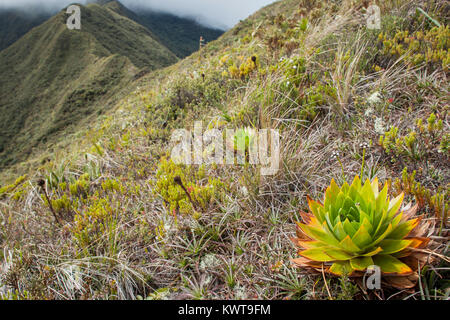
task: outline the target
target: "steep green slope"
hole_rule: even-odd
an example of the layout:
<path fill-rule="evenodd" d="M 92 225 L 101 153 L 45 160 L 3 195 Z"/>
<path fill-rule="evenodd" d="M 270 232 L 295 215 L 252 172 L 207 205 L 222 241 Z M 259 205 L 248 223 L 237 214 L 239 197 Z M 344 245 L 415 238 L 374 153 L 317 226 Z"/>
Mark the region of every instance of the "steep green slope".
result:
<path fill-rule="evenodd" d="M 158 39 L 162 43 L 180 58 L 188 56 L 199 49 L 199 41 L 201 36 L 208 42 L 215 40 L 224 33 L 224 31 L 203 26 L 191 19 L 183 18 L 167 13 L 153 11 L 146 9 L 138 9 L 131 11 L 115 0 L 105 5 L 108 7 L 130 18 L 148 28 Z"/>
<path fill-rule="evenodd" d="M 67 15 L 63 11 L 27 34 L 10 47 L 0 52 L 0 121 L 0 168 L 13 164 L 24 159 L 32 152 L 33 148 L 45 146 L 49 139 L 54 140 L 58 133 L 70 126 L 88 120 L 87 116 L 104 111 L 109 97 L 137 75 L 141 69 L 154 70 L 171 64 L 177 61 L 177 57 L 152 37 L 148 30 L 129 19 L 101 6 L 93 4 L 82 8 L 82 30 L 69 30 L 66 26 Z"/>

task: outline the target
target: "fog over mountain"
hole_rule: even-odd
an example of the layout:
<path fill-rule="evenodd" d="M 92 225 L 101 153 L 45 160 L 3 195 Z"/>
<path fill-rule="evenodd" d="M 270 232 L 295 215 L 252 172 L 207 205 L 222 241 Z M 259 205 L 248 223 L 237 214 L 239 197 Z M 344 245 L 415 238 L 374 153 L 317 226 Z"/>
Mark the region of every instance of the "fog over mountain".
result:
<path fill-rule="evenodd" d="M 235 24 L 260 8 L 270 3 L 275 2 L 274 0 L 227 0 L 229 1 L 218 0 L 125 0 L 120 1 L 126 6 L 132 9 L 140 8 L 144 8 L 171 13 L 180 16 L 193 18 L 199 22 L 208 26 L 224 29 L 230 28 Z M 27 7 L 34 12 L 39 9 L 46 11 L 58 10 L 67 5 L 76 2 L 84 4 L 86 0 L 79 1 L 63 0 L 0 0 L 0 8 L 19 8 Z"/>

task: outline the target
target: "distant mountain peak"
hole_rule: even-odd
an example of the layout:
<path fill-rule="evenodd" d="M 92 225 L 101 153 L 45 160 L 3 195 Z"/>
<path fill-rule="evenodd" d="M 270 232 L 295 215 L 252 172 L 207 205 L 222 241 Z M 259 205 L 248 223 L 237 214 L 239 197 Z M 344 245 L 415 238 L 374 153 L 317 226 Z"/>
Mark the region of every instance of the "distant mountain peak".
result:
<path fill-rule="evenodd" d="M 83 7 L 82 28 L 78 33 L 68 29 L 65 24 L 65 12 L 61 11 L 42 24 L 34 28 L 9 47 L 0 52 L 0 117 L 0 168 L 25 160 L 35 147 L 42 146 L 58 138 L 61 132 L 85 122 L 90 117 L 105 111 L 108 105 L 106 102 L 143 70 L 156 70 L 170 65 L 178 61 L 177 57 L 154 37 L 145 27 L 128 18 L 118 19 L 118 14 L 106 6 L 91 5 Z"/>

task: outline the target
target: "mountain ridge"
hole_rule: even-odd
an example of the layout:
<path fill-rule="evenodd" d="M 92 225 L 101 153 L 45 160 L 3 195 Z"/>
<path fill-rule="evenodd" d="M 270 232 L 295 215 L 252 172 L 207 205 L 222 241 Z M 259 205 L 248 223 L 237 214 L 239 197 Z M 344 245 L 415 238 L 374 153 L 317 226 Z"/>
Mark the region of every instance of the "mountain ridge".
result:
<path fill-rule="evenodd" d="M 150 32 L 144 27 L 129 19 L 107 8 L 94 4 L 82 6 L 82 30 L 68 30 L 65 24 L 68 16 L 63 10 L 25 35 L 18 41 L 0 52 L 0 85 L 3 89 L 0 95 L 1 122 L 0 150 L 1 166 L 9 165 L 25 159 L 34 147 L 45 144 L 49 138 L 62 131 L 68 126 L 84 121 L 83 117 L 105 109 L 95 102 L 133 79 L 143 69 L 150 71 L 175 63 L 178 58 L 151 36 Z"/>
<path fill-rule="evenodd" d="M 114 0 L 99 1 L 93 0 L 87 2 L 87 5 L 92 4 L 106 7 L 146 27 L 153 37 L 167 47 L 180 58 L 183 58 L 198 50 L 199 40 L 201 35 L 208 41 L 214 40 L 221 35 L 225 31 L 204 26 L 189 18 L 183 18 L 169 13 L 152 11 L 148 9 L 139 10 L 139 14 L 123 5 L 120 1 Z M 23 9 L 18 8 L 10 9 L 0 9 L 0 51 L 8 47 L 33 28 L 41 24 L 52 17 L 57 11 L 38 11 L 31 13 Z"/>

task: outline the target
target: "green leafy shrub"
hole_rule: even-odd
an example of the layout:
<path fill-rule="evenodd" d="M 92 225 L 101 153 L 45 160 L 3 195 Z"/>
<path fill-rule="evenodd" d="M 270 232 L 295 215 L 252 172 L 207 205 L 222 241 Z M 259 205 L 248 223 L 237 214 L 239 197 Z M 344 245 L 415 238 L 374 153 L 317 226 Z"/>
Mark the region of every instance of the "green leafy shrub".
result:
<path fill-rule="evenodd" d="M 444 187 L 444 190 L 440 190 L 436 193 L 422 185 L 421 183 L 416 181 L 415 177 L 417 172 L 408 173 L 407 167 L 403 169 L 401 179 L 396 179 L 393 185 L 394 189 L 397 194 L 404 193 L 407 195 L 415 196 L 414 197 L 420 209 L 424 209 L 428 208 L 439 218 L 445 223 L 447 223 L 447 219 L 449 215 L 449 197 L 450 189 Z"/>
<path fill-rule="evenodd" d="M 429 156 L 435 153 L 445 153 L 445 156 L 448 156 L 448 148 L 446 147 L 448 139 L 444 133 L 443 123 L 442 119 L 437 120 L 436 114 L 432 113 L 426 121 L 427 125 L 423 125 L 423 119 L 418 119 L 416 122 L 416 129 L 409 129 L 409 133 L 403 136 L 399 132 L 399 128 L 394 126 L 391 127 L 385 134 L 380 136 L 379 143 L 387 154 L 391 156 L 394 161 L 399 158 L 405 158 L 414 161 L 420 161 L 432 158 Z"/>
<path fill-rule="evenodd" d="M 68 212 L 70 211 L 72 207 L 72 203 L 67 194 L 63 194 L 62 198 L 51 200 L 52 206 L 57 213 L 60 214 L 63 212 Z"/>
<path fill-rule="evenodd" d="M 88 173 L 81 175 L 80 178 L 69 184 L 69 188 L 71 195 L 76 196 L 85 196 L 88 194 L 89 190 L 89 186 L 90 184 L 89 180 L 90 178 Z"/>
<path fill-rule="evenodd" d="M 250 75 L 253 72 L 259 68 L 259 59 L 258 55 L 253 55 L 244 59 L 243 56 L 238 57 L 237 62 L 230 58 L 230 55 L 226 55 L 221 58 L 220 65 L 224 65 L 228 67 L 227 69 L 228 73 L 227 74 L 223 73 L 224 76 L 229 74 L 232 78 L 241 79 L 247 79 Z M 240 63 L 239 65 L 239 61 L 243 61 Z"/>
<path fill-rule="evenodd" d="M 73 224 L 71 227 L 71 232 L 76 240 L 76 242 L 81 249 L 89 251 L 88 247 L 92 244 L 97 242 L 97 247 L 102 247 L 98 242 L 103 241 L 107 241 L 111 239 L 110 235 L 115 232 L 115 228 L 117 223 L 116 212 L 113 208 L 114 203 L 110 197 L 106 197 L 101 199 L 94 197 L 92 203 L 83 211 L 75 215 Z"/>
<path fill-rule="evenodd" d="M 403 31 L 398 31 L 393 37 L 389 37 L 387 34 L 382 32 L 378 37 L 379 41 L 383 43 L 383 54 L 397 58 L 406 54 L 405 58 L 408 64 L 412 66 L 416 66 L 423 63 L 434 67 L 441 66 L 445 71 L 449 71 L 450 61 L 450 30 L 449 26 L 443 25 L 439 27 L 434 27 L 427 31 L 417 31 L 411 34 L 407 30 Z"/>
<path fill-rule="evenodd" d="M 14 183 L 5 186 L 0 188 L 0 198 L 4 195 L 12 192 L 13 191 L 21 184 L 26 180 L 27 176 L 25 175 L 16 179 Z"/>
<path fill-rule="evenodd" d="M 196 170 L 195 168 L 176 164 L 171 160 L 162 158 L 156 176 L 157 180 L 155 186 L 154 191 L 159 194 L 163 198 L 171 213 L 175 214 L 179 213 L 184 214 L 190 214 L 198 217 L 201 213 L 206 211 L 211 208 L 215 200 L 219 197 L 221 188 L 223 187 L 223 183 L 217 178 L 207 177 L 203 166 L 200 167 Z"/>
<path fill-rule="evenodd" d="M 120 181 L 119 181 L 115 179 L 108 179 L 104 181 L 103 181 L 101 185 L 103 190 L 106 192 L 118 192 L 123 194 L 125 192 L 125 188 Z"/>

